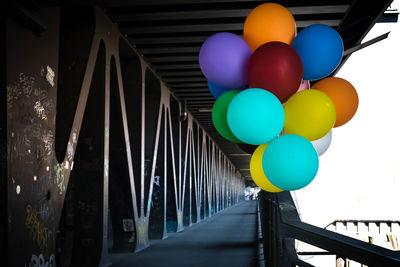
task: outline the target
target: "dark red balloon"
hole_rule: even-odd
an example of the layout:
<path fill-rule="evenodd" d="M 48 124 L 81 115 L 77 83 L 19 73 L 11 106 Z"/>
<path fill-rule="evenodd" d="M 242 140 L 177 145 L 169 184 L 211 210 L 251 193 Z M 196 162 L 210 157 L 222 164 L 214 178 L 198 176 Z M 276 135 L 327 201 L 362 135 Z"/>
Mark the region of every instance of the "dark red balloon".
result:
<path fill-rule="evenodd" d="M 250 84 L 250 88 L 261 88 L 269 91 L 272 93 L 283 103 L 292 95 L 297 91 L 301 83 L 303 74 L 303 67 L 301 59 L 297 52 L 288 44 L 281 42 L 268 42 L 256 49 L 250 58 L 248 65 L 248 75 Z"/>

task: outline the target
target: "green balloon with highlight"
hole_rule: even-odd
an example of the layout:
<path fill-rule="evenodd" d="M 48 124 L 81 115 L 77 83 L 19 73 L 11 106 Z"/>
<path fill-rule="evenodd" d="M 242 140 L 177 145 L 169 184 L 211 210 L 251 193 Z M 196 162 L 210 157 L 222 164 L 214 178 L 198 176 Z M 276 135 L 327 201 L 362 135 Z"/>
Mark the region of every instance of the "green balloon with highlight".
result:
<path fill-rule="evenodd" d="M 229 127 L 227 120 L 227 112 L 229 105 L 234 97 L 242 91 L 238 90 L 230 90 L 219 96 L 214 105 L 212 111 L 212 120 L 215 127 L 219 134 L 229 141 L 237 143 L 242 143 L 232 132 Z"/>

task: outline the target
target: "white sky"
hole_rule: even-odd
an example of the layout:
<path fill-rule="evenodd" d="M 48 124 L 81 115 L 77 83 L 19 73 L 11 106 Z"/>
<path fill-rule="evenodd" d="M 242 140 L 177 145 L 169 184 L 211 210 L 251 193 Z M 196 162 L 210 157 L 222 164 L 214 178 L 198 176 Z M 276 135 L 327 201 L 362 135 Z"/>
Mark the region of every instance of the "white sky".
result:
<path fill-rule="evenodd" d="M 400 220 L 400 50 L 400 23 L 380 23 L 375 25 L 364 41 L 371 39 L 387 32 L 391 31 L 388 38 L 375 44 L 354 53 L 344 65 L 336 76 L 346 79 L 353 84 L 359 95 L 359 108 L 354 118 L 348 123 L 338 128 L 334 128 L 331 146 L 325 154 L 320 157 L 320 165 L 318 175 L 310 185 L 303 189 L 296 191 L 301 216 L 303 221 L 322 227 L 337 219 L 353 219 Z M 391 7 L 400 9 L 400 0 L 396 0 Z"/>

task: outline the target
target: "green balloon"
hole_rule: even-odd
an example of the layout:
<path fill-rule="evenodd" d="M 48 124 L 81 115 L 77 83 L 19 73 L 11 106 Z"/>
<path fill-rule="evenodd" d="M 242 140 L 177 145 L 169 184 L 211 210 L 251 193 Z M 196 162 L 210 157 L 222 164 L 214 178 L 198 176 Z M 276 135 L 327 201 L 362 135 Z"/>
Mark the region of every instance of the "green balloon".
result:
<path fill-rule="evenodd" d="M 212 120 L 215 127 L 218 132 L 226 139 L 233 142 L 238 143 L 243 143 L 233 134 L 228 125 L 227 118 L 227 112 L 229 104 L 236 95 L 242 91 L 238 90 L 230 90 L 219 96 L 214 105 L 212 111 Z"/>

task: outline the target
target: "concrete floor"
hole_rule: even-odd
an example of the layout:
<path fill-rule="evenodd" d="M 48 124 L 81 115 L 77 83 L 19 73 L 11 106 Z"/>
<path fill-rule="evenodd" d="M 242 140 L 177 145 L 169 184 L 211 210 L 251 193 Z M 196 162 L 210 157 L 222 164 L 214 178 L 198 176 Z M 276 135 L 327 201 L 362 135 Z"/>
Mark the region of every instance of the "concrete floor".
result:
<path fill-rule="evenodd" d="M 228 208 L 213 216 L 179 233 L 169 233 L 168 239 L 154 241 L 149 248 L 137 253 L 129 253 L 111 254 L 110 256 L 114 266 L 122 267 L 141 266 L 149 267 L 158 266 L 180 266 L 184 267 L 201 266 L 209 267 L 220 266 L 230 266 L 239 267 L 256 266 L 257 261 L 256 224 L 256 201 L 244 201 L 234 206 Z"/>

